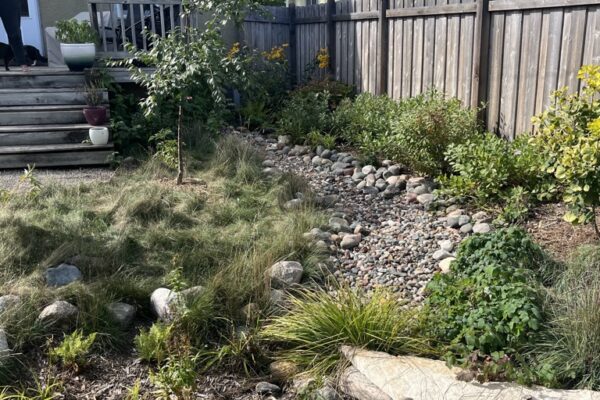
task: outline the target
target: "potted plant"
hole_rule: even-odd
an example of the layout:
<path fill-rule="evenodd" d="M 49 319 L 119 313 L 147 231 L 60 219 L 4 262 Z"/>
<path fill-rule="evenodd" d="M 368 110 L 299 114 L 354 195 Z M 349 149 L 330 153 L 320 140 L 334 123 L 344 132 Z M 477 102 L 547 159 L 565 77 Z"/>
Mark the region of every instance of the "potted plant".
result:
<path fill-rule="evenodd" d="M 85 96 L 86 106 L 83 110 L 83 113 L 87 123 L 93 126 L 99 126 L 104 124 L 107 120 L 107 108 L 102 104 L 104 99 L 103 96 L 104 91 L 102 86 L 94 82 L 90 82 L 85 85 L 84 98 Z"/>
<path fill-rule="evenodd" d="M 57 21 L 56 39 L 59 41 L 62 55 L 66 64 L 71 71 L 82 71 L 86 68 L 91 68 L 94 64 L 96 53 L 97 34 L 93 29 L 88 21 L 67 20 Z"/>

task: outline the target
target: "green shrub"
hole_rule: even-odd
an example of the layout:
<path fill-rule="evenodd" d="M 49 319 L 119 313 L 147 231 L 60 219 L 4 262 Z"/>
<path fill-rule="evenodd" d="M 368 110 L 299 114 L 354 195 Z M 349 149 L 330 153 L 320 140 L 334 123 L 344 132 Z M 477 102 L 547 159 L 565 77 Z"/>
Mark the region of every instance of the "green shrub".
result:
<path fill-rule="evenodd" d="M 375 96 L 369 93 L 359 94 L 353 102 L 349 99 L 343 100 L 333 115 L 334 123 L 334 134 L 350 144 L 358 147 L 363 154 L 368 157 L 372 157 L 381 153 L 385 154 L 385 149 L 378 145 L 382 139 L 390 135 L 392 121 L 401 111 L 401 105 L 387 96 Z"/>
<path fill-rule="evenodd" d="M 455 98 L 447 99 L 440 92 L 430 91 L 403 101 L 397 118 L 392 119 L 391 128 L 391 134 L 377 141 L 377 145 L 383 156 L 402 163 L 414 171 L 434 176 L 450 171 L 449 165 L 444 156 L 449 145 L 462 143 L 480 134 L 476 115 L 476 111 L 463 107 L 461 101 Z"/>
<path fill-rule="evenodd" d="M 450 166 L 452 176 L 442 176 L 438 179 L 442 185 L 442 192 L 452 196 L 468 197 L 480 204 L 484 204 L 492 202 L 500 202 L 510 194 L 511 189 L 520 187 L 537 196 L 541 200 L 547 199 L 548 195 L 554 190 L 552 183 L 540 168 L 544 161 L 543 156 L 530 145 L 528 136 L 522 136 L 511 142 L 490 133 L 475 136 L 460 144 L 450 144 L 446 151 L 446 160 Z"/>
<path fill-rule="evenodd" d="M 328 104 L 330 96 L 328 92 L 310 92 L 305 94 L 294 93 L 285 104 L 280 114 L 280 118 L 278 122 L 278 132 L 285 135 L 290 135 L 292 139 L 295 143 L 303 143 L 311 132 L 318 131 L 316 132 L 327 133 L 331 130 L 332 122 Z"/>
<path fill-rule="evenodd" d="M 189 354 L 170 356 L 163 365 L 159 367 L 156 372 L 150 372 L 150 381 L 157 389 L 157 393 L 160 399 L 171 399 L 173 398 L 185 400 L 190 400 L 195 398 L 193 394 L 197 385 L 196 382 L 197 375 L 196 368 L 196 357 Z"/>
<path fill-rule="evenodd" d="M 513 227 L 496 231 L 489 234 L 473 236 L 462 243 L 458 251 L 457 258 L 451 265 L 451 272 L 447 274 L 436 274 L 427 287 L 426 313 L 429 329 L 434 336 L 447 343 L 452 354 L 465 361 L 472 355 L 491 355 L 514 354 L 529 342 L 540 329 L 543 320 L 539 288 L 539 281 L 551 283 L 556 273 L 556 266 L 547 259 L 541 250 L 522 230 Z"/>
<path fill-rule="evenodd" d="M 148 330 L 141 330 L 134 340 L 136 349 L 141 359 L 145 361 L 155 361 L 160 364 L 167 358 L 169 343 L 172 337 L 172 326 L 158 323 L 154 323 Z"/>
<path fill-rule="evenodd" d="M 597 308 L 600 303 L 600 248 L 596 246 L 586 246 L 579 249 L 554 287 L 550 290 L 547 305 L 549 319 L 543 339 L 531 345 L 531 354 L 534 360 L 532 367 L 536 370 L 539 382 L 546 385 L 596 390 L 600 389 L 600 315 Z"/>
<path fill-rule="evenodd" d="M 354 87 L 353 87 L 342 82 L 327 78 L 323 79 L 313 79 L 304 84 L 296 89 L 294 95 L 305 96 L 327 92 L 329 94 L 328 103 L 330 110 L 334 110 L 345 100 L 351 100 L 354 96 Z"/>
<path fill-rule="evenodd" d="M 384 292 L 377 292 L 368 299 L 350 289 L 339 289 L 336 294 L 330 294 L 324 291 L 302 291 L 299 296 L 290 300 L 290 304 L 286 314 L 273 319 L 263 332 L 264 338 L 281 346 L 278 356 L 282 359 L 296 363 L 300 367 L 311 370 L 316 376 L 324 375 L 334 369 L 340 359 L 340 346 L 348 345 L 400 354 L 429 354 L 433 353 L 427 341 L 421 338 L 417 331 L 418 321 L 416 313 L 402 307 L 398 299 Z"/>
<path fill-rule="evenodd" d="M 59 42 L 69 44 L 95 43 L 99 40 L 97 34 L 88 21 L 78 21 L 74 19 L 69 20 L 56 21 L 56 37 Z"/>
<path fill-rule="evenodd" d="M 532 142 L 547 156 L 547 164 L 542 167 L 548 173 L 553 174 L 565 190 L 563 200 L 570 210 L 564 216 L 566 221 L 574 223 L 593 223 L 599 237 L 600 231 L 596 222 L 595 212 L 600 203 L 600 97 L 600 66 L 583 66 L 579 73 L 583 89 L 580 93 L 568 95 L 566 88 L 555 92 L 552 106 L 534 120 L 538 127 L 537 134 Z"/>
<path fill-rule="evenodd" d="M 72 368 L 77 370 L 87 364 L 87 357 L 90 350 L 96 339 L 96 333 L 85 336 L 81 330 L 75 330 L 72 334 L 66 335 L 60 345 L 49 350 L 50 359 L 54 361 L 59 361 L 67 368 Z"/>

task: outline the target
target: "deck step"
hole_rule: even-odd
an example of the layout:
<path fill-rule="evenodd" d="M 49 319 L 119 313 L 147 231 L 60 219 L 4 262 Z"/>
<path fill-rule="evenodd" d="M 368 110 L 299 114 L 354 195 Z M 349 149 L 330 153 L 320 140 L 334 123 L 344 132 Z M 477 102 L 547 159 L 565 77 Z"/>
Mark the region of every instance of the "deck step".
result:
<path fill-rule="evenodd" d="M 28 89 L 0 89 L 0 106 L 49 105 L 80 105 L 85 104 L 85 94 L 81 88 L 32 88 Z M 104 91 L 104 102 L 108 102 L 108 93 Z"/>
<path fill-rule="evenodd" d="M 83 72 L 79 73 L 66 70 L 47 69 L 43 68 L 32 69 L 29 73 L 23 73 L 14 68 L 10 72 L 0 71 L 0 89 L 16 89 L 39 88 L 82 88 L 85 83 L 85 76 Z"/>
<path fill-rule="evenodd" d="M 34 165 L 38 167 L 76 166 L 103 165 L 109 163 L 109 158 L 113 152 L 114 148 L 113 144 L 102 145 L 80 144 L 64 144 L 62 145 L 5 146 L 0 146 L 0 168 L 21 168 L 27 165 Z"/>
<path fill-rule="evenodd" d="M 82 124 L 86 122 L 83 112 L 84 105 L 54 105 L 50 106 L 20 106 L 0 107 L 0 126 L 14 126 L 26 124 Z"/>
<path fill-rule="evenodd" d="M 74 124 L 72 125 L 50 125 L 28 126 L 10 126 L 0 127 L 0 146 L 46 145 L 51 144 L 59 144 L 80 143 L 87 139 L 90 126 L 86 124 Z"/>

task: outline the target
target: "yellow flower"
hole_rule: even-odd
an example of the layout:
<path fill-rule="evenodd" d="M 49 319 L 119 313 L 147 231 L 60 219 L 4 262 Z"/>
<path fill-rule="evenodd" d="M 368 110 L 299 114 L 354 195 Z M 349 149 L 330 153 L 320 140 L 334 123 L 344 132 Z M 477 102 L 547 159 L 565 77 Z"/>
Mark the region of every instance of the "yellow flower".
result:
<path fill-rule="evenodd" d="M 227 58 L 231 59 L 240 52 L 241 48 L 241 47 L 239 42 L 235 42 L 232 46 L 227 55 Z"/>
<path fill-rule="evenodd" d="M 327 48 L 321 48 L 317 53 L 316 58 L 317 64 L 320 69 L 325 69 L 329 67 L 330 61 L 329 53 Z"/>
<path fill-rule="evenodd" d="M 285 56 L 285 48 L 288 47 L 287 44 L 283 44 L 285 45 L 277 46 L 273 47 L 270 51 L 261 53 L 264 58 L 269 61 L 276 61 L 274 62 L 284 61 L 286 57 Z"/>

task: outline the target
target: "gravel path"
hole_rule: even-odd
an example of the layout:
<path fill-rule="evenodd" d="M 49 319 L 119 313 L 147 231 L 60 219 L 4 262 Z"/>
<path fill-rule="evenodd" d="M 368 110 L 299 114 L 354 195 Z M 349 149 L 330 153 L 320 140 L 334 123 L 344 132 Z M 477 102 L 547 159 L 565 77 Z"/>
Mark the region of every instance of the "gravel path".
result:
<path fill-rule="evenodd" d="M 402 185 L 390 192 L 392 185 L 383 184 L 383 173 L 379 170 L 377 183 L 365 183 L 369 175 L 375 175 L 373 167 L 362 168 L 352 156 L 334 151 L 335 156 L 326 162 L 308 147 L 288 146 L 285 139 L 277 140 L 246 134 L 246 138 L 265 151 L 267 171 L 288 171 L 305 177 L 317 195 L 325 197 L 334 203 L 328 210 L 332 216 L 329 226 L 311 233 L 317 244 L 328 248 L 332 253 L 331 260 L 336 278 L 353 286 L 371 290 L 380 287 L 388 287 L 405 299 L 415 302 L 423 301 L 423 289 L 435 273 L 441 271 L 447 272 L 449 263 L 453 258 L 458 243 L 473 231 L 471 216 L 447 200 L 437 200 L 433 204 L 431 190 L 434 185 L 423 178 L 401 175 Z M 492 227 L 485 220 L 476 229 Z M 357 244 L 348 244 L 348 238 L 358 237 Z M 301 199 L 290 201 L 290 207 L 296 206 Z M 342 158 L 348 165 L 337 164 Z M 315 152 L 323 154 L 320 148 Z"/>
<path fill-rule="evenodd" d="M 44 185 L 53 182 L 68 185 L 75 185 L 81 183 L 88 183 L 96 181 L 107 181 L 111 179 L 115 171 L 105 168 L 82 168 L 60 169 L 35 169 L 34 176 Z M 11 190 L 19 187 L 19 179 L 23 174 L 23 169 L 12 169 L 10 170 L 0 170 L 0 189 L 6 189 Z"/>

